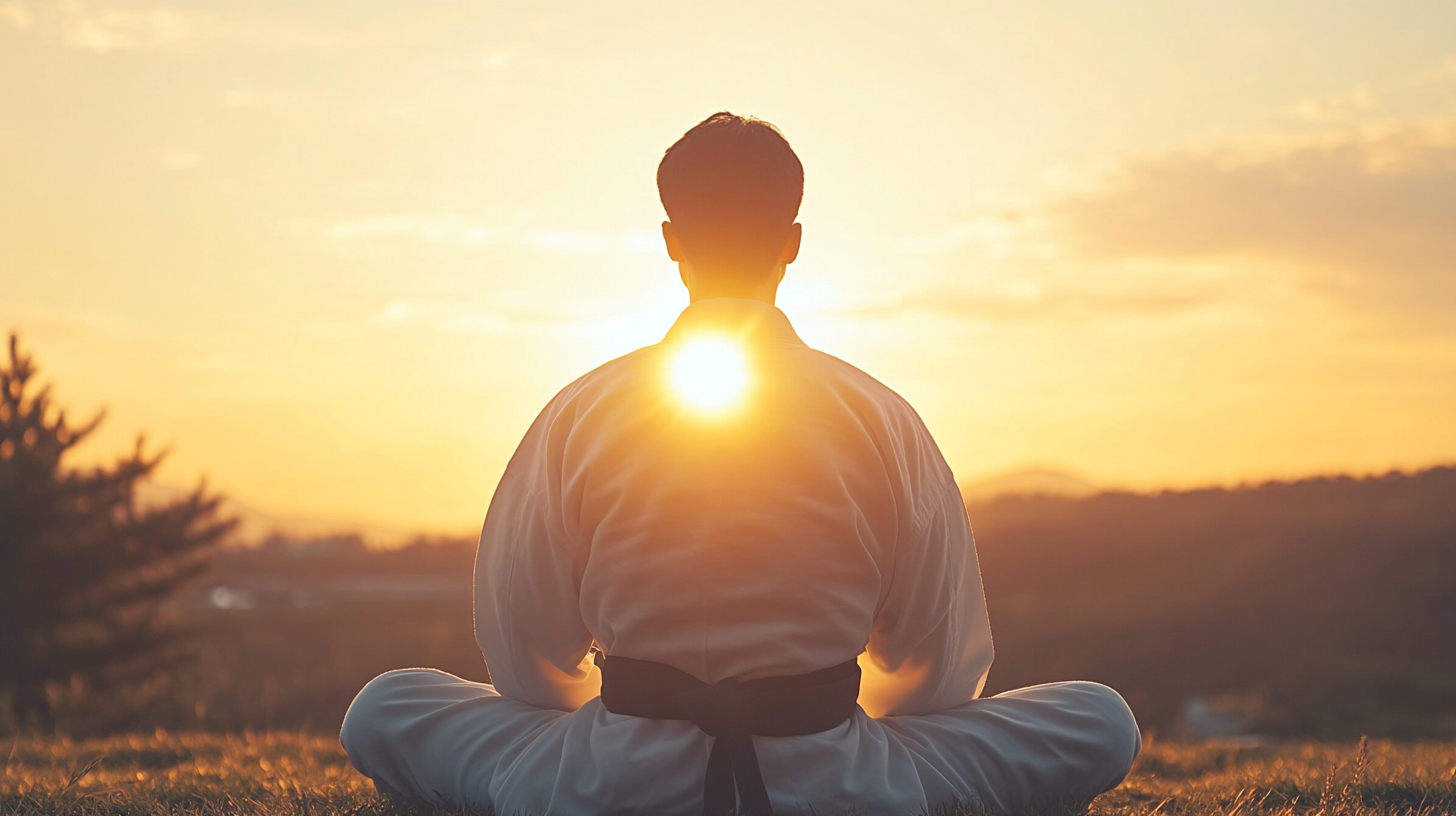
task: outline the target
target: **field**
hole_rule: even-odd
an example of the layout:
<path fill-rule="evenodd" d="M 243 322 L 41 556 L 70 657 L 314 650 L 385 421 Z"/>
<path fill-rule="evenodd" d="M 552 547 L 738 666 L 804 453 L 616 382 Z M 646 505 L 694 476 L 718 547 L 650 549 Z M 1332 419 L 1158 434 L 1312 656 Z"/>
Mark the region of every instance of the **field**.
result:
<path fill-rule="evenodd" d="M 351 769 L 335 739 L 279 732 L 241 735 L 158 733 L 80 741 L 18 739 L 10 750 L 0 788 L 0 813 L 27 816 L 34 814 L 231 814 L 269 816 L 385 815 L 411 813 L 377 797 L 368 782 Z M 1289 743 L 1250 747 L 1191 745 L 1153 742 L 1146 748 L 1125 785 L 1095 801 L 1091 813 L 1107 816 L 1291 816 L 1373 816 L 1456 813 L 1456 744 L 1372 742 L 1368 745 Z"/>

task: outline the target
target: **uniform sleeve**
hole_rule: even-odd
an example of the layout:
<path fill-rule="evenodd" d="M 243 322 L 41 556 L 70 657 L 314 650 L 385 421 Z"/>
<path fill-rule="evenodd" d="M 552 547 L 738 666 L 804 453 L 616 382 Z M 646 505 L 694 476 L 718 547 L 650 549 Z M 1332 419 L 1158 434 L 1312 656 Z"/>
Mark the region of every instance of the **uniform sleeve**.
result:
<path fill-rule="evenodd" d="M 573 528 L 564 509 L 559 465 L 570 423 L 558 406 L 560 398 L 536 420 L 507 467 L 486 514 L 475 566 L 475 634 L 496 690 L 504 696 L 540 708 L 573 711 L 600 693 L 600 674 L 587 656 L 593 639 L 580 615 L 579 594 L 585 556 L 573 547 Z"/>
<path fill-rule="evenodd" d="M 910 537 L 897 544 L 889 587 L 876 614 L 866 653 L 859 658 L 863 675 L 860 703 L 871 716 L 931 714 L 964 704 L 978 697 L 992 662 L 993 647 L 972 533 L 961 494 L 952 480 L 912 526 Z"/>

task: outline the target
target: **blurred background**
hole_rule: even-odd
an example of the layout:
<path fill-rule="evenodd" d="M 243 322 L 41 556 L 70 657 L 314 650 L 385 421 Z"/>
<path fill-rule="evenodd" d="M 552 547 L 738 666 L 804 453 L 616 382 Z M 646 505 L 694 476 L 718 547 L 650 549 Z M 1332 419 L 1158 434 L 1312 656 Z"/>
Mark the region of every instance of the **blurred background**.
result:
<path fill-rule="evenodd" d="M 473 4 L 0 1 L 0 324 L 34 354 L 57 407 L 108 419 L 54 470 L 110 466 L 140 432 L 169 453 L 125 501 L 154 508 L 185 500 L 201 476 L 236 525 L 202 571 L 169 590 L 165 616 L 194 633 L 191 661 L 104 705 L 84 682 L 45 681 L 61 727 L 335 728 L 352 693 L 378 670 L 425 663 L 485 680 L 469 629 L 470 542 L 515 442 L 554 392 L 594 366 L 660 338 L 687 299 L 660 244 L 653 172 L 663 150 L 695 122 L 722 108 L 777 123 L 806 164 L 805 245 L 779 300 L 805 341 L 866 369 L 916 405 L 961 481 L 977 535 L 998 651 L 992 689 L 1078 676 L 1123 689 L 1146 726 L 1191 737 L 1456 733 L 1456 479 L 1456 284 L 1456 7 L 1448 2 L 1006 3 Z"/>

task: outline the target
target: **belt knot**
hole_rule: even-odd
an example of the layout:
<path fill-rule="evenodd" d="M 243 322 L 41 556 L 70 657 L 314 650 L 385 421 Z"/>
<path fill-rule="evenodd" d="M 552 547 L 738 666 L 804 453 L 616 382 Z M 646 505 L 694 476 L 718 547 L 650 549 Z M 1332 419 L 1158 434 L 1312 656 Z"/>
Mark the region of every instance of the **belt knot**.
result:
<path fill-rule="evenodd" d="M 702 731 L 711 736 L 718 736 L 731 733 L 744 734 L 752 733 L 754 713 L 747 696 L 735 677 L 729 677 L 711 686 L 705 685 L 674 695 L 669 702 L 680 708 L 686 719 L 693 721 Z"/>
<path fill-rule="evenodd" d="M 726 816 L 739 812 L 748 816 L 773 816 L 753 744 L 753 736 L 787 736 L 817 733 L 836 727 L 850 717 L 856 706 L 861 672 L 855 660 L 804 675 L 758 679 L 741 683 L 734 676 L 710 685 L 666 664 L 621 657 L 608 657 L 599 651 L 594 658 L 602 673 L 601 700 L 608 712 L 648 718 L 688 720 L 714 739 L 704 780 L 704 816 Z"/>

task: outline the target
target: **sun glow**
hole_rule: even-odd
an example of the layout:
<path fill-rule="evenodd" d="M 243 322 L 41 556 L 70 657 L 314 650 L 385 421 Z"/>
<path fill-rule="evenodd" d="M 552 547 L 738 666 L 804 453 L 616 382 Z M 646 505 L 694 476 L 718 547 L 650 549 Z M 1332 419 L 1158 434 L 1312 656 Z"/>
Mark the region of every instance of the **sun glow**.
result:
<path fill-rule="evenodd" d="M 679 399 L 699 410 L 710 412 L 722 411 L 734 405 L 741 397 L 748 384 L 749 376 L 745 356 L 736 344 L 717 338 L 702 338 L 689 341 L 674 353 L 670 367 L 670 381 L 672 389 Z"/>

